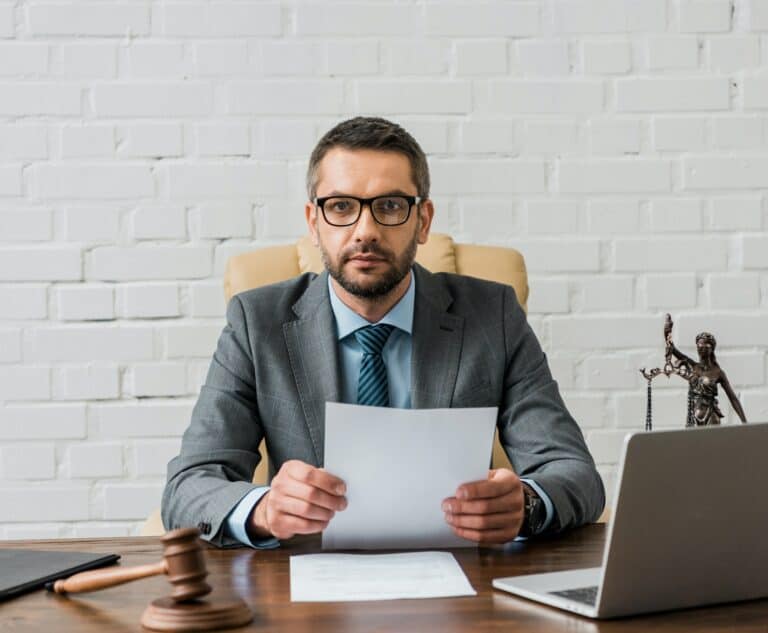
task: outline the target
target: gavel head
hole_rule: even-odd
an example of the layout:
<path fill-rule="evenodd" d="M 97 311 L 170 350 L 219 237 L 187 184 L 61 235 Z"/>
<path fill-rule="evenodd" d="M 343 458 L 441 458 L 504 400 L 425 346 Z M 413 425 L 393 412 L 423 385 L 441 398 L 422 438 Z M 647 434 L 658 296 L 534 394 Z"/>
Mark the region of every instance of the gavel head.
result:
<path fill-rule="evenodd" d="M 211 592 L 211 587 L 204 581 L 208 573 L 206 567 L 203 549 L 199 539 L 199 531 L 195 528 L 181 528 L 167 533 L 161 539 L 164 550 L 163 555 L 166 566 L 166 572 L 169 581 L 173 586 L 171 597 L 175 602 L 182 602 L 201 597 Z"/>

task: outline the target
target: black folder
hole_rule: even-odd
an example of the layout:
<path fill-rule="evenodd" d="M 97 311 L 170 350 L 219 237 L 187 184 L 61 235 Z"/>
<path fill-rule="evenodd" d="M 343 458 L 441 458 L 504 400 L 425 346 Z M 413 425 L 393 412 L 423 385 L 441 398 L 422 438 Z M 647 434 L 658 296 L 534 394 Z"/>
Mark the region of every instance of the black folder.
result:
<path fill-rule="evenodd" d="M 0 601 L 8 599 L 29 591 L 44 587 L 46 583 L 84 571 L 115 563 L 121 556 L 114 554 L 95 554 L 82 552 L 29 550 L 21 549 L 0 549 Z"/>

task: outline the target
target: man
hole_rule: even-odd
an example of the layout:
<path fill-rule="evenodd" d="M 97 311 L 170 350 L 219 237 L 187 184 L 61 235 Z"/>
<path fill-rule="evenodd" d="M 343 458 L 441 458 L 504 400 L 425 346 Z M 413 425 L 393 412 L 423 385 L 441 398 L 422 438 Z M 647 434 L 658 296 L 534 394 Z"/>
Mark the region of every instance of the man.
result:
<path fill-rule="evenodd" d="M 597 519 L 604 505 L 604 489 L 579 428 L 565 408 L 542 352 L 511 287 L 457 275 L 432 274 L 413 262 L 417 246 L 427 241 L 433 214 L 426 157 L 416 141 L 400 126 L 379 118 L 358 117 L 338 124 L 320 140 L 309 161 L 305 215 L 314 244 L 320 248 L 326 270 L 235 295 L 228 305 L 227 320 L 178 457 L 170 461 L 162 516 L 167 529 L 198 524 L 209 541 L 220 546 L 274 547 L 278 539 L 322 531 L 346 505 L 345 482 L 323 469 L 324 403 L 334 401 L 408 408 L 499 406 L 497 430 L 515 470 L 491 469 L 486 480 L 462 484 L 451 498 L 440 500 L 446 521 L 458 536 L 480 543 L 502 543 L 520 536 L 553 533 Z M 264 436 L 274 474 L 269 488 L 250 484 Z"/>

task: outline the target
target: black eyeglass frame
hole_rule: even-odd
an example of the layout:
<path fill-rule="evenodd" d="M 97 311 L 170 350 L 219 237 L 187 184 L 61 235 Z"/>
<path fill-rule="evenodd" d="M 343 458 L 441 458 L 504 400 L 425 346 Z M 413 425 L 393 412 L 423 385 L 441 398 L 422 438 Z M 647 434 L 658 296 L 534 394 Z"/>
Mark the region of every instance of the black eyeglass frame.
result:
<path fill-rule="evenodd" d="M 327 224 L 337 227 L 345 227 L 354 225 L 358 222 L 362 214 L 364 207 L 368 207 L 375 222 L 383 226 L 391 227 L 404 225 L 409 219 L 413 205 L 419 205 L 424 201 L 424 197 L 401 194 L 389 194 L 368 198 L 361 198 L 349 195 L 335 195 L 315 198 L 313 204 L 321 210 L 323 217 Z M 402 198 L 408 202 L 408 210 L 404 219 L 400 222 L 393 224 L 384 223 L 379 220 L 373 210 L 373 203 L 378 199 L 383 199 L 386 198 Z M 360 203 L 360 208 L 354 220 L 345 224 L 339 224 L 329 221 L 324 209 L 325 202 L 335 198 L 340 198 L 356 200 Z"/>

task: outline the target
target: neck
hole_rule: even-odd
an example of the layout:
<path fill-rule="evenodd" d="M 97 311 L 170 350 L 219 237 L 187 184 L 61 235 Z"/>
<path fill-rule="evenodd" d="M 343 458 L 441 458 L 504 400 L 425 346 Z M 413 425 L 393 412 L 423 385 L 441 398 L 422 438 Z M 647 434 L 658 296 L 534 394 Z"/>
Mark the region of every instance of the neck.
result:
<path fill-rule="evenodd" d="M 402 281 L 385 296 L 370 299 L 356 296 L 346 291 L 335 279 L 331 278 L 331 283 L 334 291 L 339 299 L 348 307 L 356 313 L 371 323 L 376 323 L 394 307 L 405 294 L 410 286 L 412 271 L 409 271 Z"/>

